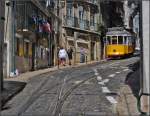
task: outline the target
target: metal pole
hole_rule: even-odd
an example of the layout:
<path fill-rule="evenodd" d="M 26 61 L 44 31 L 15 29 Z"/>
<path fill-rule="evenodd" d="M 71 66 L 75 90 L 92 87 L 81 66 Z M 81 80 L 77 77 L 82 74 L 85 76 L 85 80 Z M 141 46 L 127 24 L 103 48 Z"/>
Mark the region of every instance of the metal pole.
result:
<path fill-rule="evenodd" d="M 57 51 L 57 58 L 58 68 L 59 70 L 59 58 L 58 53 L 59 53 L 58 49 L 59 45 L 59 19 L 57 19 L 57 39 L 56 43 Z M 57 0 L 57 17 L 59 17 L 59 0 Z"/>
<path fill-rule="evenodd" d="M 149 8 L 150 2 L 148 1 L 142 1 L 141 8 L 142 13 L 141 14 L 142 20 L 141 18 L 142 26 L 142 35 L 141 33 L 142 41 L 142 55 L 141 53 L 142 59 L 142 86 L 141 101 L 140 99 L 141 103 L 141 111 L 146 114 L 149 115 L 150 115 L 150 105 L 149 107 L 150 103 L 150 82 L 149 84 L 150 80 L 149 78 L 150 74 L 150 67 L 149 65 L 150 61 L 149 57 L 150 59 L 150 52 L 149 54 L 150 49 L 149 44 L 150 46 L 150 42 L 149 37 L 150 39 L 149 31 L 150 27 L 148 26 L 150 26 L 149 19 L 149 11 L 150 13 Z"/>
<path fill-rule="evenodd" d="M 77 47 L 77 43 L 76 43 L 78 32 L 74 32 L 74 66 L 76 63 L 76 56 L 77 52 L 76 54 L 77 49 L 76 51 Z"/>
<path fill-rule="evenodd" d="M 15 61 L 16 63 L 15 58 L 15 47 L 16 49 L 15 44 L 15 38 L 16 28 L 15 30 L 16 26 L 15 22 L 16 8 L 16 1 L 13 1 L 12 4 L 13 4 L 12 13 L 12 19 L 14 23 L 12 23 L 11 27 L 12 25 L 12 57 L 11 61 L 12 63 L 11 70 L 14 74 L 15 70 L 15 66 L 16 68 L 15 63 L 16 65 Z"/>
<path fill-rule="evenodd" d="M 52 61 L 51 56 L 51 51 L 52 53 L 51 46 L 51 32 L 48 36 L 48 42 L 49 50 L 48 63 L 48 67 L 51 67 L 51 59 Z"/>
<path fill-rule="evenodd" d="M 3 90 L 3 54 L 4 40 L 4 27 L 5 13 L 5 1 L 0 1 L 0 19 L 1 17 L 0 22 L 0 34 L 1 32 L 0 37 L 0 82 L 1 86 L 0 90 Z"/>

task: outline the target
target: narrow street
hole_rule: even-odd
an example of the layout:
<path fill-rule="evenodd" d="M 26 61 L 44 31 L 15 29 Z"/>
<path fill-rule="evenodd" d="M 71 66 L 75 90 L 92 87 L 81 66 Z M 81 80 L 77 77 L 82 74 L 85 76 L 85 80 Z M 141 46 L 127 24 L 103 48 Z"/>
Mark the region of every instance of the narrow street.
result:
<path fill-rule="evenodd" d="M 127 75 L 130 71 L 129 66 L 139 60 L 139 57 L 133 57 L 125 59 L 117 60 L 111 60 L 106 62 L 91 64 L 91 65 L 67 69 L 63 69 L 53 72 L 47 74 L 43 74 L 36 77 L 30 79 L 23 91 L 16 96 L 5 105 L 6 109 L 1 112 L 3 116 L 53 116 L 51 115 L 58 116 L 107 116 L 112 115 L 116 116 L 115 107 L 117 103 L 117 97 L 119 97 L 119 91 L 121 87 L 125 84 L 125 79 Z"/>

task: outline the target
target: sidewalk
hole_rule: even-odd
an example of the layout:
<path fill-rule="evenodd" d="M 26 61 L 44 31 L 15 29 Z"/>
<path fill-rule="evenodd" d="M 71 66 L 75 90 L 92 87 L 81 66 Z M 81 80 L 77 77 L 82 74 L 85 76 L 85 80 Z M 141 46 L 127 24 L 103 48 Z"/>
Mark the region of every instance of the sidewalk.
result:
<path fill-rule="evenodd" d="M 129 68 L 133 71 L 129 73 L 128 74 L 126 77 L 125 84 L 121 87 L 120 92 L 120 96 L 118 98 L 118 103 L 116 109 L 119 116 L 138 116 L 140 115 L 140 111 L 139 113 L 137 105 L 137 99 L 135 98 L 139 96 L 140 86 L 140 73 L 139 66 L 140 68 L 140 63 L 139 61 L 131 65 L 129 65 Z"/>
<path fill-rule="evenodd" d="M 140 116 L 140 114 L 138 110 L 137 109 L 137 101 L 130 88 L 128 85 L 124 85 L 121 89 L 120 93 L 120 97 L 119 95 L 117 102 L 118 100 L 118 103 L 116 107 L 116 111 L 118 115 L 119 116 Z"/>

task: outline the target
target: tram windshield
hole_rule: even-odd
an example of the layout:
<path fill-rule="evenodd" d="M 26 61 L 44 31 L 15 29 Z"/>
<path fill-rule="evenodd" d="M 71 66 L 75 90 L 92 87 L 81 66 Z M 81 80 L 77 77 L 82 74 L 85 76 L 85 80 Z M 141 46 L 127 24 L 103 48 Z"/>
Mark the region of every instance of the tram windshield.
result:
<path fill-rule="evenodd" d="M 118 44 L 123 44 L 123 36 L 118 36 Z"/>
<path fill-rule="evenodd" d="M 112 36 L 112 44 L 117 44 L 117 36 Z"/>

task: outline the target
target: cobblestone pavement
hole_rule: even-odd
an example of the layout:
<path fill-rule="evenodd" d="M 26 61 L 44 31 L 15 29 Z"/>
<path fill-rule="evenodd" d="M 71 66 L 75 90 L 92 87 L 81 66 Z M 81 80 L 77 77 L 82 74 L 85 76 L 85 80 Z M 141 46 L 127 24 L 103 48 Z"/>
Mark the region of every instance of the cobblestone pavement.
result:
<path fill-rule="evenodd" d="M 85 67 L 77 67 L 58 70 L 57 72 L 53 72 L 39 75 L 34 78 L 30 78 L 24 90 L 5 105 L 8 109 L 2 111 L 2 116 L 41 116 L 86 116 L 114 116 L 118 115 L 118 111 L 116 110 L 116 106 L 118 103 L 118 99 L 120 96 L 119 90 L 125 85 L 124 82 L 127 74 L 131 71 L 128 67 L 131 64 L 135 62 L 140 58 L 134 57 L 132 58 L 111 61 L 89 65 Z"/>

